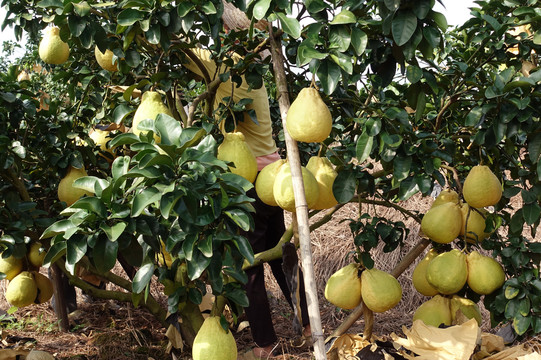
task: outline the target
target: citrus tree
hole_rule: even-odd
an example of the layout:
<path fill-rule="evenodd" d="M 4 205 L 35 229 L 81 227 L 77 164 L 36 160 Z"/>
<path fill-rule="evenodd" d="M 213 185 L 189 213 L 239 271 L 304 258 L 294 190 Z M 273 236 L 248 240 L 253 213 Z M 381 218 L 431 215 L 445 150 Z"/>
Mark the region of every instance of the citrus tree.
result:
<path fill-rule="evenodd" d="M 192 338 L 202 321 L 197 307 L 209 284 L 213 294 L 226 302 L 238 313 L 247 301 L 240 284 L 244 281 L 243 264 L 252 262 L 255 254 L 239 231 L 252 229 L 249 183 L 228 171 L 227 163 L 216 158 L 217 147 L 224 137 L 217 126 L 222 120 L 230 132 L 251 100 L 235 103 L 228 98 L 215 108 L 214 99 L 218 85 L 229 80 L 236 84 L 246 81 L 252 88 L 268 87 L 277 143 L 282 146 L 284 137 L 276 95 L 276 80 L 271 57 L 261 56 L 272 40 L 282 43 L 288 88 L 293 99 L 305 86 L 318 88 L 334 119 L 330 136 L 321 143 L 299 143 L 303 164 L 314 154 L 328 157 L 338 172 L 333 193 L 340 203 L 356 202 L 391 207 L 419 220 L 423 214 L 400 204 L 417 193 L 428 196 L 440 187 L 452 188 L 460 194 L 465 177 L 475 165 L 487 165 L 502 183 L 503 195 L 485 219 L 490 238 L 473 244 L 456 239 L 457 246 L 490 249 L 504 266 L 508 280 L 499 290 L 482 298 L 492 314 L 493 325 L 510 320 L 518 334 L 538 333 L 541 329 L 539 295 L 541 288 L 538 269 L 540 245 L 533 241 L 541 218 L 539 93 L 540 72 L 536 71 L 541 44 L 535 0 L 478 1 L 471 20 L 458 29 L 448 29 L 445 16 L 433 10 L 435 0 L 307 1 L 264 0 L 231 2 L 251 19 L 250 27 L 224 32 L 222 16 L 225 4 L 217 0 L 161 1 L 153 0 L 97 1 L 43 0 L 36 1 L 2 0 L 9 13 L 3 23 L 13 26 L 17 36 L 27 32 L 32 51 L 24 61 L 2 73 L 0 97 L 2 186 L 1 239 L 3 256 L 24 257 L 30 244 L 40 240 L 47 250 L 46 264 L 55 263 L 73 276 L 80 265 L 126 288 L 131 296 L 96 291 L 74 278 L 75 283 L 99 296 L 114 297 L 144 305 L 165 322 L 165 312 L 153 303 L 148 289 L 154 276 L 165 286 L 170 313 L 188 320 L 182 333 Z M 374 265 L 369 252 L 383 242 L 385 252 L 401 246 L 407 232 L 404 224 L 364 213 L 350 222 L 358 262 L 369 269 Z M 141 92 L 157 91 L 171 111 L 138 125 L 147 131 L 137 135 L 120 131 L 122 126 L 131 127 Z M 37 48 L 44 28 L 58 26 L 60 39 L 70 45 L 67 62 L 51 66 L 38 59 Z M 74 183 L 94 195 L 80 199 L 68 208 L 56 198 L 58 183 L 70 167 L 85 167 L 89 175 Z M 194 47 L 209 49 L 215 62 L 227 70 L 220 75 L 203 72 L 202 78 L 194 78 L 183 64 L 194 57 Z M 88 133 L 99 124 L 120 130 L 111 134 L 110 153 L 100 151 Z M 132 281 L 125 282 L 108 273 L 119 258 L 138 269 Z M 103 53 L 110 49 L 118 70 L 105 70 L 96 62 L 95 49 Z M 43 66 L 29 80 L 15 81 L 23 66 L 30 70 L 34 60 Z M 261 20 L 269 21 L 274 35 L 254 25 Z M 476 300 L 480 299 L 466 287 L 463 292 Z M 234 61 L 230 53 L 240 54 L 243 60 Z"/>

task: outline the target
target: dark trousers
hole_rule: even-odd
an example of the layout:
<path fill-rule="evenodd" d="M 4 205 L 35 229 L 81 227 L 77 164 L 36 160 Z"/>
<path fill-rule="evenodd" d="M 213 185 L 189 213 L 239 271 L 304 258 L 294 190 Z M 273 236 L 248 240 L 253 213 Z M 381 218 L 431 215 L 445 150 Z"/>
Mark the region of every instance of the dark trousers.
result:
<path fill-rule="evenodd" d="M 245 309 L 254 342 L 260 347 L 265 347 L 276 342 L 277 338 L 274 330 L 269 303 L 265 286 L 264 267 L 261 265 L 247 270 L 248 281 L 245 288 L 250 305 Z M 273 248 L 279 241 L 285 230 L 283 209 L 264 204 L 257 196 L 255 190 L 251 189 L 247 194 L 257 200 L 252 204 L 257 212 L 253 215 L 255 223 L 255 231 L 243 234 L 250 242 L 255 254 Z M 282 269 L 282 259 L 277 259 L 269 262 L 272 272 L 288 303 L 292 306 L 291 293 L 288 287 L 285 275 Z M 309 324 L 302 272 L 299 270 L 300 295 L 302 322 L 304 327 Z"/>

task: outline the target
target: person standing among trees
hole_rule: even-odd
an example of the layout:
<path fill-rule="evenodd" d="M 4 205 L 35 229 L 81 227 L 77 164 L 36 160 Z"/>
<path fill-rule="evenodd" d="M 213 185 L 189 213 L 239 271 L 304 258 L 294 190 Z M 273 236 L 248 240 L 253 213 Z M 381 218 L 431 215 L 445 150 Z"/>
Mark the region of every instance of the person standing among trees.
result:
<path fill-rule="evenodd" d="M 243 133 L 248 145 L 256 157 L 259 171 L 267 165 L 280 159 L 275 142 L 272 135 L 272 121 L 270 113 L 267 90 L 264 85 L 258 89 L 251 89 L 242 75 L 243 83 L 239 86 L 233 86 L 230 79 L 220 84 L 216 90 L 215 107 L 226 97 L 230 97 L 235 102 L 245 98 L 252 98 L 252 103 L 247 105 L 248 110 L 255 110 L 257 122 L 253 121 L 246 111 L 243 115 L 243 121 L 237 122 L 235 130 Z M 263 264 L 246 270 L 248 281 L 245 288 L 249 301 L 249 305 L 245 310 L 255 346 L 252 350 L 255 356 L 261 358 L 271 355 L 277 338 L 273 325 L 270 307 L 266 290 Z M 259 253 L 272 248 L 277 245 L 285 231 L 284 212 L 280 207 L 267 205 L 259 199 L 254 188 L 248 191 L 248 195 L 256 200 L 253 204 L 255 210 L 254 219 L 255 227 L 253 231 L 243 233 L 251 244 L 254 253 Z M 191 58 L 183 66 L 198 77 L 205 77 L 204 71 L 215 78 L 229 69 L 224 65 L 218 66 L 212 58 L 209 50 L 194 48 L 189 50 L 198 58 L 198 64 Z M 223 18 L 225 30 L 232 29 L 242 29 L 248 27 L 250 23 L 245 14 L 228 3 L 224 2 L 225 9 Z M 282 265 L 282 259 L 269 261 L 272 272 L 284 295 L 289 304 L 293 307 L 293 301 Z M 299 288 L 303 336 L 309 337 L 311 333 L 302 277 L 302 272 L 299 271 Z M 232 58 L 236 61 L 242 58 L 237 54 L 232 54 Z M 220 128 L 225 131 L 223 121 Z M 204 70 L 199 68 L 204 65 Z"/>

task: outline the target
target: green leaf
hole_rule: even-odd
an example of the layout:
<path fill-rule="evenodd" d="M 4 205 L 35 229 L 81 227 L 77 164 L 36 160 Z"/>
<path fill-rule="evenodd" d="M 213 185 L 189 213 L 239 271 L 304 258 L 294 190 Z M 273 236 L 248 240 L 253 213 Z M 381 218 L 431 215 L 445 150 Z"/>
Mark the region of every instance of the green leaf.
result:
<path fill-rule="evenodd" d="M 133 200 L 131 214 L 132 212 L 132 217 L 136 217 L 140 215 L 144 210 L 147 206 L 159 200 L 162 195 L 160 191 L 154 187 L 150 187 L 152 188 L 147 188 L 137 194 Z"/>
<path fill-rule="evenodd" d="M 392 21 L 392 32 L 393 38 L 397 45 L 401 46 L 407 43 L 410 38 L 411 38 L 417 27 L 417 18 L 413 12 L 409 11 L 398 11 Z"/>
<path fill-rule="evenodd" d="M 217 12 L 216 8 L 212 2 L 210 1 L 206 2 L 208 3 L 203 4 L 201 8 L 204 13 L 204 14 L 209 15 L 216 14 Z"/>
<path fill-rule="evenodd" d="M 310 14 L 315 14 L 319 12 L 328 8 L 329 8 L 329 4 L 328 6 L 324 1 L 320 0 L 305 0 L 304 3 L 307 9 Z"/>
<path fill-rule="evenodd" d="M 53 244 L 49 249 L 43 261 L 43 266 L 45 267 L 49 267 L 49 266 L 60 258 L 66 253 L 67 243 L 66 241 L 61 241 L 63 242 L 58 242 Z"/>
<path fill-rule="evenodd" d="M 343 170 L 338 173 L 333 184 L 333 193 L 337 201 L 342 204 L 348 203 L 352 199 L 355 194 L 357 184 L 355 172 L 350 170 Z"/>
<path fill-rule="evenodd" d="M 512 286 L 506 286 L 504 293 L 506 299 L 510 300 L 516 297 L 520 293 L 520 289 L 517 288 Z"/>
<path fill-rule="evenodd" d="M 392 11 L 394 11 L 398 9 L 400 5 L 400 0 L 384 0 L 385 7 L 389 10 Z"/>
<path fill-rule="evenodd" d="M 63 234 L 67 231 L 72 229 L 76 227 L 76 225 L 69 219 L 63 219 L 65 220 L 60 220 L 56 222 L 47 228 L 42 234 L 40 238 L 43 239 L 52 237 L 56 235 Z"/>
<path fill-rule="evenodd" d="M 493 17 L 489 15 L 485 14 L 481 15 L 481 16 L 487 23 L 489 23 L 494 30 L 497 31 L 501 28 L 502 25 Z"/>
<path fill-rule="evenodd" d="M 393 160 L 393 176 L 396 181 L 401 181 L 407 178 L 409 175 L 411 169 L 412 159 L 413 158 L 409 157 L 396 156 Z"/>
<path fill-rule="evenodd" d="M 155 120 L 155 128 L 159 133 L 161 140 L 161 144 L 166 145 L 173 145 L 180 146 L 180 138 L 182 133 L 182 129 L 181 124 L 177 120 L 167 114 L 159 113 Z"/>
<path fill-rule="evenodd" d="M 258 0 L 254 6 L 253 11 L 253 15 L 257 20 L 261 20 L 265 17 L 270 6 L 271 0 Z"/>
<path fill-rule="evenodd" d="M 408 178 L 400 183 L 399 196 L 400 200 L 404 201 L 408 199 L 419 191 L 419 186 L 415 179 L 411 178 Z"/>
<path fill-rule="evenodd" d="M 285 33 L 289 34 L 291 36 L 295 39 L 299 38 L 301 34 L 301 26 L 299 22 L 298 22 L 296 18 L 288 17 L 286 14 L 282 13 L 275 13 L 279 19 L 283 29 Z"/>
<path fill-rule="evenodd" d="M 351 44 L 357 56 L 361 55 L 365 52 L 368 41 L 368 37 L 366 33 L 360 29 L 356 28 L 352 28 L 351 40 Z"/>
<path fill-rule="evenodd" d="M 118 14 L 117 19 L 117 23 L 122 26 L 130 26 L 134 24 L 134 23 L 143 19 L 144 19 L 144 13 L 141 11 L 132 8 L 128 8 L 128 9 L 123 10 Z"/>
<path fill-rule="evenodd" d="M 532 225 L 539 221 L 541 214 L 541 207 L 539 204 L 535 203 L 530 203 L 532 204 L 525 204 L 522 209 L 523 215 L 523 217 L 525 221 L 528 225 Z"/>
<path fill-rule="evenodd" d="M 204 270 L 207 268 L 211 261 L 211 259 L 204 256 L 198 249 L 194 249 L 192 256 L 192 260 L 187 263 L 188 276 L 190 280 L 194 280 L 200 277 Z"/>
<path fill-rule="evenodd" d="M 541 158 L 541 133 L 538 133 L 529 141 L 528 145 L 528 149 L 530 160 L 534 163 L 538 162 Z"/>
<path fill-rule="evenodd" d="M 310 40 L 304 40 L 299 46 L 297 50 L 297 61 L 296 59 L 297 66 L 301 67 L 309 63 L 313 59 L 318 59 L 320 60 L 325 58 L 329 55 L 326 53 L 322 53 L 315 49 L 313 45 Z"/>
<path fill-rule="evenodd" d="M 413 11 L 417 17 L 417 18 L 421 20 L 425 18 L 428 14 L 430 11 L 432 7 L 431 1 L 429 0 L 417 0 L 417 1 L 413 3 Z"/>
<path fill-rule="evenodd" d="M 96 268 L 100 273 L 104 273 L 109 271 L 115 266 L 117 259 L 119 244 L 118 242 L 114 242 L 105 237 L 100 237 L 96 245 L 93 249 L 93 261 Z"/>
<path fill-rule="evenodd" d="M 89 4 L 85 1 L 82 1 L 78 3 L 74 2 L 71 4 L 73 4 L 75 13 L 82 17 L 83 17 L 87 16 L 90 12 L 91 9 Z"/>
<path fill-rule="evenodd" d="M 466 117 L 465 122 L 465 126 L 472 127 L 477 125 L 481 119 L 483 115 L 483 110 L 481 107 L 477 106 L 470 111 Z"/>
<path fill-rule="evenodd" d="M 179 3 L 177 7 L 177 13 L 180 18 L 184 18 L 190 11 L 194 9 L 194 6 L 192 2 L 183 1 Z"/>
<path fill-rule="evenodd" d="M 55 8 L 63 8 L 63 2 L 60 0 L 43 0 L 36 4 L 37 7 L 46 8 L 52 7 Z"/>
<path fill-rule="evenodd" d="M 69 16 L 68 19 L 68 25 L 72 36 L 76 37 L 80 37 L 83 32 L 85 29 L 86 25 L 86 21 L 83 19 L 77 16 Z"/>
<path fill-rule="evenodd" d="M 138 294 L 142 292 L 149 284 L 154 272 L 155 267 L 153 263 L 148 263 L 139 268 L 133 280 L 133 284 L 132 289 L 134 293 Z"/>
<path fill-rule="evenodd" d="M 123 122 L 127 116 L 134 112 L 136 110 L 125 104 L 121 104 L 117 106 L 113 112 L 113 120 L 115 124 L 119 124 Z"/>
<path fill-rule="evenodd" d="M 353 72 L 353 59 L 349 56 L 343 53 L 333 51 L 330 56 L 332 60 L 342 68 L 347 73 L 351 75 Z"/>
<path fill-rule="evenodd" d="M 253 252 L 252 247 L 249 242 L 245 237 L 241 236 L 236 236 L 234 242 L 237 248 L 241 254 L 248 262 L 248 263 L 253 264 L 254 260 L 254 256 Z"/>
<path fill-rule="evenodd" d="M 83 209 L 96 214 L 102 218 L 106 218 L 107 214 L 107 209 L 105 205 L 101 199 L 94 197 L 84 197 L 77 200 L 71 207 L 74 208 Z"/>
<path fill-rule="evenodd" d="M 518 336 L 522 335 L 527 331 L 531 324 L 531 317 L 525 317 L 519 314 L 516 314 L 513 319 L 513 328 L 517 334 Z"/>
<path fill-rule="evenodd" d="M 341 52 L 346 51 L 349 47 L 351 43 L 351 36 L 348 27 L 344 26 L 335 26 L 330 29 L 329 39 L 330 43 L 329 47 L 336 50 Z"/>
<path fill-rule="evenodd" d="M 341 71 L 339 66 L 333 62 L 325 60 L 321 62 L 321 63 L 316 73 L 320 81 L 324 91 L 328 95 L 333 93 L 341 79 Z"/>
<path fill-rule="evenodd" d="M 149 43 L 156 45 L 160 43 L 161 35 L 161 26 L 158 24 L 154 24 L 146 31 L 145 36 Z"/>
<path fill-rule="evenodd" d="M 407 67 L 406 72 L 406 76 L 412 85 L 413 84 L 417 83 L 418 81 L 422 79 L 423 74 L 422 70 L 418 67 L 413 65 Z"/>
<path fill-rule="evenodd" d="M 86 254 L 88 246 L 86 237 L 81 235 L 79 236 L 74 236 L 67 242 L 66 253 L 66 263 L 73 265 L 80 261 Z"/>
<path fill-rule="evenodd" d="M 115 242 L 118 238 L 124 231 L 127 225 L 127 223 L 123 222 L 119 222 L 115 224 L 111 226 L 110 226 L 105 223 L 100 224 L 100 229 L 102 229 L 107 236 L 108 238 L 111 242 Z"/>
<path fill-rule="evenodd" d="M 448 23 L 444 15 L 441 13 L 435 11 L 431 11 L 429 15 L 429 18 L 434 21 L 441 31 L 445 32 L 446 31 L 448 27 Z"/>
<path fill-rule="evenodd" d="M 251 216 L 244 211 L 240 209 L 229 209 L 231 210 L 226 210 L 224 213 L 238 225 L 241 229 L 245 231 L 249 231 L 253 226 L 253 220 Z"/>
<path fill-rule="evenodd" d="M 371 153 L 374 143 L 374 139 L 371 135 L 370 137 L 367 132 L 363 132 L 359 137 L 357 141 L 356 148 L 356 156 L 358 163 L 363 163 L 367 159 L 368 159 Z"/>
<path fill-rule="evenodd" d="M 343 10 L 338 14 L 334 17 L 334 19 L 328 24 L 332 25 L 347 24 L 355 23 L 358 21 L 356 17 L 351 11 L 347 10 Z"/>

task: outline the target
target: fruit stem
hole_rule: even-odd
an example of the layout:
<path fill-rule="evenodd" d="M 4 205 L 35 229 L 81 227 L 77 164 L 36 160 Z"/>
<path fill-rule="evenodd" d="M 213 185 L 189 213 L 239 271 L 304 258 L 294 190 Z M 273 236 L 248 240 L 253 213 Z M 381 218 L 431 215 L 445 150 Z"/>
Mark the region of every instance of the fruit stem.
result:
<path fill-rule="evenodd" d="M 441 167 L 452 172 L 453 174 L 453 178 L 459 191 L 457 192 L 460 194 L 462 194 L 462 186 L 458 175 L 458 171 L 455 168 L 448 165 L 442 164 Z"/>

